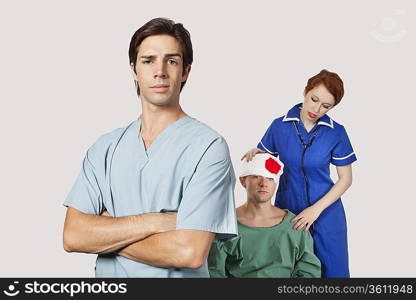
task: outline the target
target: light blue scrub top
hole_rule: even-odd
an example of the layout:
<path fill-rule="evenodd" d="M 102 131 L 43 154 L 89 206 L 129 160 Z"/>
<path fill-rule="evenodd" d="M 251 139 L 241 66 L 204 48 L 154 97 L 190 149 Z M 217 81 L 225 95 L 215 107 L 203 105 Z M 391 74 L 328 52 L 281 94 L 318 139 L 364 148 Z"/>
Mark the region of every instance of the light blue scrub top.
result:
<path fill-rule="evenodd" d="M 115 130 L 100 137 L 93 146 L 88 149 L 81 171 L 64 204 L 88 214 L 100 215 L 105 209 L 114 217 L 119 217 L 154 212 L 159 212 L 163 209 L 178 211 L 176 228 L 181 229 L 188 229 L 206 231 L 216 233 L 216 239 L 233 238 L 237 233 L 237 226 L 234 195 L 235 176 L 227 144 L 224 138 L 206 125 L 190 117 L 183 117 L 172 124 L 162 132 L 146 151 L 143 141 L 139 133 L 141 124 L 140 118 L 126 127 Z M 198 269 L 156 267 L 131 260 L 115 254 L 98 255 L 96 265 L 96 277 L 209 277 L 207 263 Z"/>

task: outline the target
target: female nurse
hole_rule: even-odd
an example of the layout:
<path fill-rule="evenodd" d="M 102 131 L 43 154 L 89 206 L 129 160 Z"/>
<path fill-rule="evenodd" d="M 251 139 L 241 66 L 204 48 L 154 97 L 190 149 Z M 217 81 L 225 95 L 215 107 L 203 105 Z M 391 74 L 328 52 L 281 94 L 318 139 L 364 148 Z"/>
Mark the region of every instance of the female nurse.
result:
<path fill-rule="evenodd" d="M 296 230 L 310 230 L 314 240 L 315 253 L 321 261 L 322 267 L 322 277 L 349 277 L 347 234 L 345 212 L 340 198 L 352 184 L 352 163 L 357 160 L 345 129 L 342 125 L 332 120 L 326 113 L 340 102 L 344 94 L 343 83 L 341 79 L 337 74 L 323 69 L 320 73 L 309 79 L 304 91 L 304 102 L 296 105 L 288 111 L 286 115 L 276 119 L 270 125 L 257 147 L 246 153 L 243 157 L 250 161 L 258 152 L 266 152 L 279 157 L 285 166 L 276 195 L 275 206 L 289 210 L 297 216 L 292 221 Z M 330 176 L 330 163 L 336 166 L 338 179 L 334 184 Z"/>

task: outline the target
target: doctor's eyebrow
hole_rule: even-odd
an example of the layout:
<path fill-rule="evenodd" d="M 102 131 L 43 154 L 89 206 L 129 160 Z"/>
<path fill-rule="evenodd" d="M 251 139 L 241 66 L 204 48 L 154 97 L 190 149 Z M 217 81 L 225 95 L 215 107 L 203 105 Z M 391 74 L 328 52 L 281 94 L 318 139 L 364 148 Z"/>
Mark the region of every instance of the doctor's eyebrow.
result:
<path fill-rule="evenodd" d="M 180 57 L 181 59 L 182 55 L 179 53 L 167 53 L 169 54 L 165 54 L 164 57 Z M 155 55 L 143 55 L 138 57 L 140 58 L 138 59 L 153 59 L 157 56 Z"/>
<path fill-rule="evenodd" d="M 179 53 L 168 53 L 170 54 L 165 54 L 165 57 L 181 57 L 183 56 Z"/>
<path fill-rule="evenodd" d="M 152 59 L 156 56 L 154 55 L 143 55 L 138 57 L 140 58 L 138 59 Z"/>

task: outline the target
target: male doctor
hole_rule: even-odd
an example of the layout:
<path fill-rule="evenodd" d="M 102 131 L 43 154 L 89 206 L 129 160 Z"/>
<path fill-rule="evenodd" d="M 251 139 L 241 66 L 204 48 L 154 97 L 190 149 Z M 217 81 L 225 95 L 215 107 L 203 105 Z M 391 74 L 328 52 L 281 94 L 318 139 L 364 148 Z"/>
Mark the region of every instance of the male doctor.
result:
<path fill-rule="evenodd" d="M 226 239 L 236 236 L 237 230 L 234 196 L 235 177 L 226 141 L 223 137 L 206 125 L 187 115 L 179 104 L 180 93 L 190 73 L 193 55 L 189 32 L 180 24 L 164 18 L 158 18 L 150 21 L 137 30 L 131 40 L 129 51 L 130 64 L 137 91 L 141 101 L 142 112 L 138 119 L 126 126 L 103 135 L 88 149 L 79 175 L 64 204 L 67 208 L 63 237 L 64 249 L 68 252 L 98 253 L 95 272 L 97 277 L 208 277 L 207 258 L 213 239 Z"/>

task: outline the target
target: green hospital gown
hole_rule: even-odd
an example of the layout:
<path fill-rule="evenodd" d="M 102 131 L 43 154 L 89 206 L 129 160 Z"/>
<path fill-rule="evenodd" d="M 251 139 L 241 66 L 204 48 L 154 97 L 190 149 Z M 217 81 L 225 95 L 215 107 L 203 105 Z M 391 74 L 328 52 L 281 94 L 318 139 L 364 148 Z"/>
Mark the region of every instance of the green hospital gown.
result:
<path fill-rule="evenodd" d="M 267 277 L 276 278 L 281 277 L 285 278 L 294 277 L 321 277 L 321 265 L 319 260 L 315 255 L 313 251 L 313 240 L 309 232 L 297 231 L 293 229 L 294 224 L 289 221 L 296 216 L 289 211 L 280 224 L 270 227 L 252 227 L 238 222 L 238 226 L 239 236 L 231 240 L 225 241 L 218 241 L 213 244 L 209 254 L 208 263 L 210 277 Z"/>

